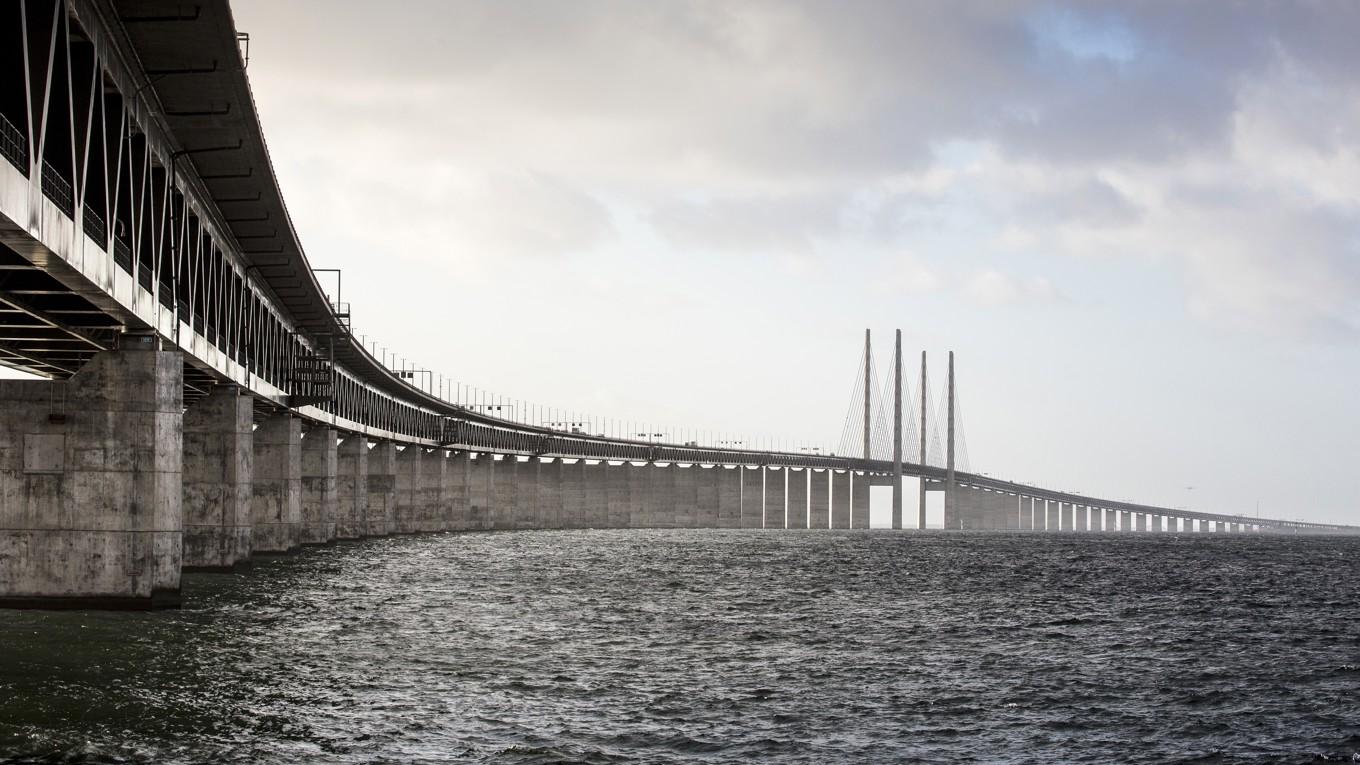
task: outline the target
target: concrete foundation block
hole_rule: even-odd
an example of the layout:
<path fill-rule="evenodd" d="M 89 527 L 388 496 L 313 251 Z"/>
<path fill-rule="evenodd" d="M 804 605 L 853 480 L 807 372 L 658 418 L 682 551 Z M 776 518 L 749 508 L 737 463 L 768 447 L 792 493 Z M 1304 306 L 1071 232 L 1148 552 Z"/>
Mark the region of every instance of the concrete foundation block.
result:
<path fill-rule="evenodd" d="M 297 549 L 301 543 L 302 512 L 301 507 L 301 420 L 289 414 L 276 414 L 261 421 L 255 431 L 253 442 L 254 455 L 252 485 L 252 544 L 254 553 L 282 553 Z"/>
<path fill-rule="evenodd" d="M 228 570 L 249 560 L 252 543 L 251 509 L 253 456 L 253 404 L 250 396 L 243 396 L 235 386 L 216 386 L 206 396 L 187 408 L 183 416 L 183 458 L 182 509 L 184 520 L 183 565 L 186 570 Z"/>
<path fill-rule="evenodd" d="M 365 517 L 367 505 L 368 445 L 366 437 L 356 434 L 349 434 L 337 448 L 336 515 L 336 539 L 357 539 L 366 535 Z"/>
<path fill-rule="evenodd" d="M 302 463 L 301 488 L 302 522 L 300 536 L 301 544 L 324 544 L 335 540 L 338 511 L 338 445 L 336 432 L 332 427 L 316 426 L 308 429 L 302 441 Z"/>

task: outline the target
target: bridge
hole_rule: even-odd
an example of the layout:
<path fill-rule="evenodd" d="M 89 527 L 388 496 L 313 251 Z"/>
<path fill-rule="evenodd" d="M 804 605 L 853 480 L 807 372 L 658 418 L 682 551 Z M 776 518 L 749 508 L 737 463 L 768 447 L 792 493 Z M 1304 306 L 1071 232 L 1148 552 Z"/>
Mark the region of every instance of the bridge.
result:
<path fill-rule="evenodd" d="M 629 432 L 474 400 L 375 354 L 351 328 L 349 306 L 325 290 L 290 220 L 269 156 L 247 79 L 249 39 L 235 28 L 227 0 L 10 0 L 0 5 L 0 363 L 43 378 L 0 382 L 0 605 L 145 608 L 176 605 L 183 570 L 230 570 L 253 557 L 341 539 L 448 530 L 563 528 L 867 528 L 871 486 L 892 486 L 892 528 L 904 527 L 904 476 L 921 479 L 914 526 L 923 527 L 926 493 L 943 491 L 947 528 L 1050 531 L 1351 532 L 1351 527 L 1198 512 L 1103 499 L 1006 481 L 958 468 L 952 355 L 948 369 L 943 456 L 930 454 L 925 357 L 919 382 L 920 416 L 906 412 L 900 332 L 892 359 L 892 397 L 879 394 L 867 335 L 859 414 L 846 427 L 853 446 L 836 450 L 774 450 Z"/>

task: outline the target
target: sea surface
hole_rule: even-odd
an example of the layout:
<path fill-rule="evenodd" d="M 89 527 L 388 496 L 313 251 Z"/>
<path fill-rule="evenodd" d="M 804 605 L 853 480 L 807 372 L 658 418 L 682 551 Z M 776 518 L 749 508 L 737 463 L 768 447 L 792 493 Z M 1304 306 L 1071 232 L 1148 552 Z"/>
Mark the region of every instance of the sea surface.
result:
<path fill-rule="evenodd" d="M 972 533 L 689 531 L 559 531 L 428 535 L 332 545 L 258 562 L 243 575 L 188 575 L 180 611 L 141 613 L 0 611 L 0 759 L 23 762 L 290 763 L 763 763 L 1163 763 L 1360 762 L 1360 539 L 1316 538 Z"/>

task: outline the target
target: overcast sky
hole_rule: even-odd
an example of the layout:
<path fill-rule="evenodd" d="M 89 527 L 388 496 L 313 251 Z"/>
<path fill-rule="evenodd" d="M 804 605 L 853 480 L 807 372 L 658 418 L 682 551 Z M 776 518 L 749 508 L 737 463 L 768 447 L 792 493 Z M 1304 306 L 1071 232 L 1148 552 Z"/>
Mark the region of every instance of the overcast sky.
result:
<path fill-rule="evenodd" d="M 892 328 L 902 328 L 915 387 L 916 353 L 929 350 L 938 385 L 947 349 L 958 352 L 959 392 L 972 468 L 1003 477 L 1108 496 L 1227 512 L 1360 522 L 1360 44 L 1360 3 L 731 2 L 370 2 L 234 0 L 238 28 L 251 34 L 250 78 L 285 197 L 313 265 L 342 268 L 356 329 L 419 365 L 500 394 L 607 417 L 828 445 L 839 442 L 864 327 L 874 328 L 884 372 Z"/>

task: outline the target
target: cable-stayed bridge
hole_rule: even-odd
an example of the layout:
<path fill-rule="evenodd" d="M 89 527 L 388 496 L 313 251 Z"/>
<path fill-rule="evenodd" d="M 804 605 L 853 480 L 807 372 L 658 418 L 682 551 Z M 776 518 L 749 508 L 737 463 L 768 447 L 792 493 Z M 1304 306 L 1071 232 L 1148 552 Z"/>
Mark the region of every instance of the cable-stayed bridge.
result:
<path fill-rule="evenodd" d="M 947 527 L 1050 530 L 1251 530 L 1346 532 L 1349 527 L 1196 512 L 1110 501 L 1013 483 L 970 472 L 950 363 L 946 399 L 936 412 L 923 371 L 915 405 L 904 395 L 901 344 L 893 355 L 890 398 L 879 382 L 868 342 L 842 441 L 837 447 L 757 448 L 754 439 L 672 431 L 506 401 L 395 360 L 353 330 L 337 273 L 309 265 L 272 168 L 248 82 L 249 38 L 236 30 L 227 0 L 10 0 L 0 5 L 0 363 L 47 379 L 0 383 L 0 602 L 11 605 L 143 607 L 177 602 L 181 569 L 229 569 L 258 554 L 287 552 L 301 545 L 387 534 L 451 530 L 608 527 L 861 528 L 868 526 L 870 485 L 892 485 L 894 527 L 933 490 L 944 491 Z M 904 498 L 902 476 L 922 478 L 915 502 Z"/>

